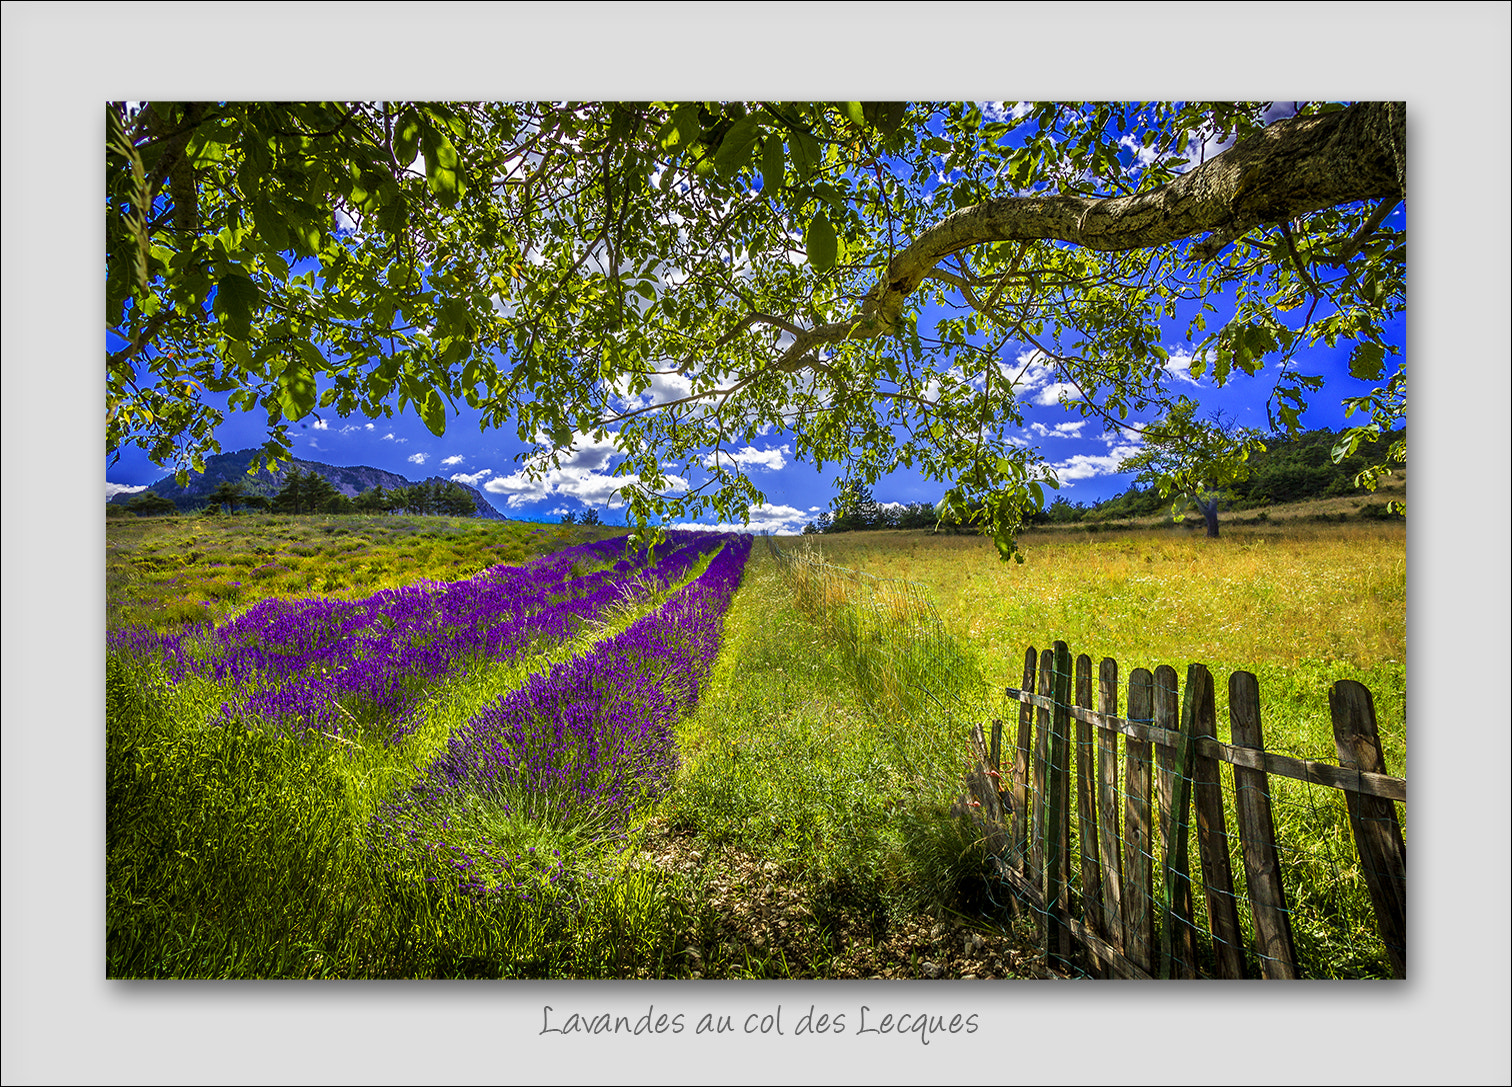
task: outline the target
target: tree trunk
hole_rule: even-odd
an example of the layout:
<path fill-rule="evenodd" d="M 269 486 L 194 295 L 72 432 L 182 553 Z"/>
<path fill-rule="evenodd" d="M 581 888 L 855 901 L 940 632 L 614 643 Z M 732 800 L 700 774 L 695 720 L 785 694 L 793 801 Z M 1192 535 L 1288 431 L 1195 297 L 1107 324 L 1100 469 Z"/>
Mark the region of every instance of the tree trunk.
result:
<path fill-rule="evenodd" d="M 1198 504 L 1206 523 L 1206 537 L 1212 539 L 1219 538 L 1218 510 L 1219 500 L 1216 496 L 1200 500 Z"/>

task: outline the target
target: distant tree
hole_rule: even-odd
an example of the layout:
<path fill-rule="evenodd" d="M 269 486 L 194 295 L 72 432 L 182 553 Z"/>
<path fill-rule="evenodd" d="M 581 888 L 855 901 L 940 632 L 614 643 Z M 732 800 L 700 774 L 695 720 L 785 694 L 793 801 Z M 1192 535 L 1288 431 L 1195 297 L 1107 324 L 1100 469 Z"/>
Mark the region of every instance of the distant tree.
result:
<path fill-rule="evenodd" d="M 282 486 L 272 500 L 272 509 L 277 512 L 298 514 L 306 512 L 308 500 L 305 472 L 292 465 L 285 475 Z"/>
<path fill-rule="evenodd" d="M 153 490 L 146 490 L 136 495 L 128 501 L 127 506 L 135 514 L 139 516 L 156 516 L 177 513 L 179 509 L 174 502 L 158 495 Z"/>
<path fill-rule="evenodd" d="M 472 495 L 467 489 L 454 482 L 449 482 L 441 488 L 438 504 L 438 511 L 454 517 L 467 517 L 476 516 L 477 508 Z"/>
<path fill-rule="evenodd" d="M 564 525 L 572 525 L 577 523 L 577 515 L 576 511 L 568 511 L 563 513 L 560 519 L 560 523 Z"/>
<path fill-rule="evenodd" d="M 597 526 L 603 523 L 600 515 L 597 509 L 591 507 L 584 510 L 580 519 L 581 524 L 589 526 Z"/>
<path fill-rule="evenodd" d="M 210 506 L 218 508 L 224 508 L 228 514 L 234 514 L 236 505 L 244 502 L 245 496 L 244 484 L 224 481 L 208 496 L 207 501 Z"/>
<path fill-rule="evenodd" d="M 931 504 L 923 502 L 915 502 L 904 505 L 898 513 L 897 526 L 904 529 L 933 528 L 936 523 L 936 516 L 935 507 Z"/>
<path fill-rule="evenodd" d="M 1218 510 L 1221 502 L 1230 496 L 1233 485 L 1248 478 L 1251 471 L 1250 453 L 1266 449 L 1259 433 L 1224 421 L 1221 412 L 1215 413 L 1208 424 L 1195 421 L 1196 403 L 1183 396 L 1166 418 L 1144 430 L 1144 449 L 1123 462 L 1122 470 L 1137 470 L 1139 480 L 1154 484 L 1164 498 L 1173 500 L 1172 519 L 1179 519 L 1188 508 L 1195 507 L 1204 517 L 1208 538 L 1219 538 Z"/>
<path fill-rule="evenodd" d="M 837 502 L 838 510 L 827 532 L 855 531 L 877 527 L 881 520 L 881 509 L 868 486 L 857 483 L 848 483 L 842 489 Z"/>
<path fill-rule="evenodd" d="M 339 505 L 340 492 L 325 477 L 314 471 L 306 472 L 292 465 L 285 477 L 283 487 L 273 499 L 273 509 L 279 512 L 298 514 L 308 514 L 332 511 L 333 506 Z"/>
<path fill-rule="evenodd" d="M 370 514 L 375 513 L 388 512 L 389 496 L 380 483 L 357 496 L 353 504 L 357 512 Z"/>

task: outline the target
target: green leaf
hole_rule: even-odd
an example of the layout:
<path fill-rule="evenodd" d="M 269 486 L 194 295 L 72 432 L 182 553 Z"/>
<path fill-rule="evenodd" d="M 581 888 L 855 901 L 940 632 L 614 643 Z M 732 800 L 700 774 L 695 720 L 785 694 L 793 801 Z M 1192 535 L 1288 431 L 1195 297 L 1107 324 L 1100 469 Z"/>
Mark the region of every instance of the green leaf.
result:
<path fill-rule="evenodd" d="M 685 103 L 674 109 L 673 122 L 676 133 L 676 141 L 674 145 L 679 151 L 687 152 L 702 134 L 700 118 L 700 109 L 697 103 Z"/>
<path fill-rule="evenodd" d="M 746 168 L 751 161 L 761 129 L 754 117 L 748 116 L 736 122 L 726 134 L 715 155 L 715 164 L 722 177 L 732 178 Z"/>
<path fill-rule="evenodd" d="M 782 186 L 784 178 L 784 147 L 781 138 L 775 134 L 767 136 L 763 147 L 761 168 L 763 176 L 763 189 L 769 195 Z"/>
<path fill-rule="evenodd" d="M 402 112 L 394 128 L 392 143 L 394 162 L 399 169 L 406 169 L 414 162 L 420 146 L 422 122 L 418 113 L 412 108 Z"/>
<path fill-rule="evenodd" d="M 236 340 L 244 341 L 249 338 L 251 321 L 255 311 L 261 306 L 262 300 L 261 292 L 253 281 L 240 273 L 232 272 L 221 277 L 216 284 L 216 295 L 212 308 L 224 328 L 227 335 Z"/>
<path fill-rule="evenodd" d="M 444 435 L 446 424 L 446 404 L 436 389 L 432 388 L 417 403 L 417 409 L 428 429 L 435 435 L 439 437 Z"/>
<path fill-rule="evenodd" d="M 834 267 L 837 254 L 837 240 L 835 232 L 823 210 L 819 210 L 814 216 L 807 231 L 805 241 L 808 260 L 818 273 L 826 273 Z"/>
<path fill-rule="evenodd" d="M 1365 342 L 1357 345 L 1350 355 L 1349 364 L 1350 375 L 1358 379 L 1373 381 L 1380 379 L 1384 369 L 1385 349 L 1380 342 Z"/>
<path fill-rule="evenodd" d="M 295 421 L 307 415 L 315 407 L 318 395 L 316 381 L 308 366 L 301 360 L 290 361 L 280 375 L 277 403 L 285 419 Z"/>
<path fill-rule="evenodd" d="M 425 159 L 428 185 L 432 192 L 443 206 L 453 207 L 465 190 L 459 157 L 454 146 L 442 131 L 429 124 L 422 124 L 421 141 Z"/>
<path fill-rule="evenodd" d="M 800 181 L 806 182 L 812 178 L 822 163 L 822 152 L 818 141 L 809 133 L 800 130 L 792 134 L 790 149 L 792 160 Z"/>

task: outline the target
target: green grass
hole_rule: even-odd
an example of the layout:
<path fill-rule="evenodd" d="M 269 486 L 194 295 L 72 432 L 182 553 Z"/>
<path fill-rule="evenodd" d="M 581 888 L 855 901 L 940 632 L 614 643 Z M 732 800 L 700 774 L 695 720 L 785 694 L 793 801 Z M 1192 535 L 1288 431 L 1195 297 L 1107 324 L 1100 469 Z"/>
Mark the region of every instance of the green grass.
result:
<path fill-rule="evenodd" d="M 1076 652 L 1114 656 L 1122 667 L 1203 660 L 1217 676 L 1221 738 L 1226 738 L 1226 667 L 1258 673 L 1268 747 L 1313 758 L 1332 757 L 1325 693 L 1332 679 L 1357 677 L 1374 691 L 1392 773 L 1405 774 L 1404 574 L 1398 525 L 1235 533 L 1215 546 L 1163 532 L 1033 535 L 1025 567 L 1001 566 L 984 540 L 881 533 L 823 541 L 828 560 L 872 575 L 784 567 L 758 546 L 726 619 L 725 641 L 698 708 L 678 729 L 683 766 L 669 794 L 621 838 L 592 823 L 503 815 L 495 805 L 454 805 L 420 852 L 375 842 L 369 829 L 376 807 L 413 779 L 455 726 L 530 675 L 621 629 L 656 601 L 632 595 L 569 644 L 507 666 L 481 664 L 428 695 L 419 729 L 398 745 L 383 745 L 384 724 L 302 741 L 210 724 L 228 691 L 198 679 L 171 688 L 155 665 L 113 655 L 108 663 L 107 973 L 116 977 L 794 977 L 915 976 L 948 949 L 930 934 L 944 921 L 1008 945 L 1016 940 L 985 878 L 980 835 L 952 813 L 966 765 L 969 725 L 1005 714 L 1000 687 L 1018 684 L 1024 646 L 1065 638 Z M 230 615 L 270 593 L 303 594 L 312 580 L 348 597 L 423 578 L 450 579 L 585 539 L 584 531 L 402 518 L 233 518 L 110 524 L 112 619 L 144 616 L 157 627 Z M 1383 964 L 1338 793 L 1272 780 L 1298 949 L 1312 974 L 1375 976 Z M 459 893 L 445 854 L 484 842 L 506 859 L 513 895 L 477 897 Z"/>
<path fill-rule="evenodd" d="M 455 727 L 527 678 L 613 634 L 661 601 L 649 596 L 574 640 L 509 664 L 476 661 L 429 694 L 416 731 L 397 744 L 386 744 L 387 722 L 347 730 L 340 738 L 312 732 L 299 739 L 253 727 L 222 726 L 217 711 L 232 689 L 194 676 L 172 685 L 158 663 L 115 652 L 107 657 L 107 977 L 579 977 L 656 976 L 677 952 L 687 910 L 660 872 L 628 869 L 620 858 L 625 845 L 546 820 L 502 822 L 483 807 L 424 839 L 422 851 L 379 841 L 370 828 L 381 803 L 415 779 Z M 518 894 L 477 897 L 460 893 L 443 865 L 445 846 L 458 839 L 520 854 Z M 530 860 L 563 853 L 562 868 Z"/>
<path fill-rule="evenodd" d="M 795 587 L 787 572 L 758 548 L 726 621 L 725 646 L 708 692 L 680 736 L 686 768 L 664 808 L 667 817 L 715 846 L 737 844 L 811 884 L 823 909 L 874 911 L 880 924 L 914 910 L 970 908 L 979 894 L 982 856 L 970 833 L 948 814 L 965 764 L 961 742 L 967 724 L 947 707 L 920 712 L 911 698 L 896 700 L 897 689 L 868 676 L 866 648 L 835 634 L 836 607 L 828 616 L 796 606 Z M 927 675 L 920 669 L 914 676 L 943 691 L 955 679 L 947 668 Z"/>
<path fill-rule="evenodd" d="M 1122 684 L 1134 668 L 1170 663 L 1184 682 L 1188 662 L 1205 663 L 1214 674 L 1219 739 L 1228 740 L 1227 676 L 1237 669 L 1258 676 L 1267 749 L 1326 762 L 1337 762 L 1327 699 L 1332 682 L 1354 679 L 1372 690 L 1388 772 L 1406 777 L 1405 680 L 1405 533 L 1402 525 L 1288 526 L 1284 529 L 1228 530 L 1221 540 L 1172 536 L 1167 530 L 1034 534 L 1025 539 L 1026 564 L 1002 565 L 986 539 L 869 532 L 823 539 L 824 558 L 871 573 L 913 578 L 933 596 L 945 621 L 973 650 L 993 690 L 1021 686 L 1024 649 L 1065 639 L 1074 654 L 1117 659 Z M 1272 776 L 1271 794 L 1299 957 L 1308 976 L 1390 976 L 1349 831 L 1343 793 Z M 1223 766 L 1236 893 L 1245 894 L 1243 865 L 1235 832 L 1231 767 Z M 974 708 L 978 719 L 1003 718 L 1011 744 L 1018 704 L 988 698 Z M 1200 887 L 1194 896 L 1199 926 L 1208 923 Z M 1397 805 L 1399 819 L 1406 828 L 1405 805 Z"/>

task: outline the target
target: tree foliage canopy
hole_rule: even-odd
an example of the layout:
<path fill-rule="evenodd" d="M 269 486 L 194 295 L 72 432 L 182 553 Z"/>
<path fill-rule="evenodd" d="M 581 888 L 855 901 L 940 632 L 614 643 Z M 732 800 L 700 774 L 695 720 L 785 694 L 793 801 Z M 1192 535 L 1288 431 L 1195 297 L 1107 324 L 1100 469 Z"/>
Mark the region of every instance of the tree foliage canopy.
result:
<path fill-rule="evenodd" d="M 580 436 L 615 440 L 630 518 L 641 522 L 713 512 L 738 521 L 762 496 L 732 454 L 772 427 L 792 433 L 799 457 L 865 487 L 902 465 L 948 484 L 946 507 L 991 529 L 1008 556 L 1023 509 L 1043 502 L 1044 462 L 1011 436 L 1021 419 L 1014 359 L 1030 349 L 1075 393 L 1077 409 L 1114 427 L 1173 414 L 1161 323 L 1190 312 L 1195 372 L 1217 380 L 1274 367 L 1273 423 L 1290 429 L 1321 382 L 1295 365 L 1306 345 L 1352 343 L 1351 370 L 1382 385 L 1357 403 L 1368 435 L 1405 412 L 1405 372 L 1383 330 L 1404 303 L 1405 232 L 1386 217 L 1405 196 L 1405 119 L 1399 103 L 1034 104 L 991 114 L 970 103 L 158 103 L 112 104 L 107 110 L 108 449 L 137 444 L 159 462 L 197 468 L 216 447 L 206 389 L 228 393 L 232 408 L 267 412 L 270 460 L 289 457 L 288 423 L 318 410 L 378 417 L 412 409 L 436 435 L 464 402 L 535 448 L 527 467 L 547 471 Z M 1171 446 L 1228 453 L 1190 413 Z M 1234 303 L 1208 326 L 1218 290 Z"/>

